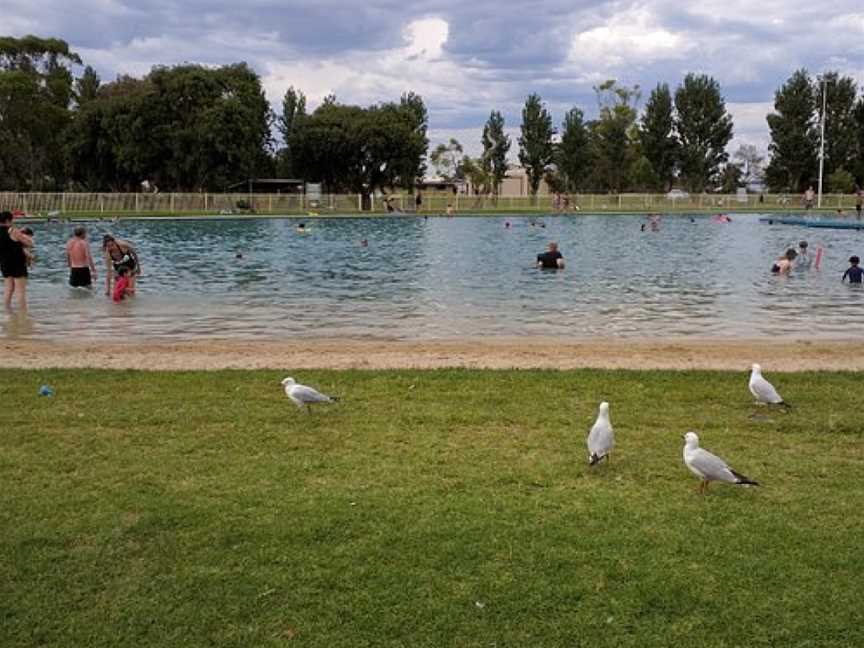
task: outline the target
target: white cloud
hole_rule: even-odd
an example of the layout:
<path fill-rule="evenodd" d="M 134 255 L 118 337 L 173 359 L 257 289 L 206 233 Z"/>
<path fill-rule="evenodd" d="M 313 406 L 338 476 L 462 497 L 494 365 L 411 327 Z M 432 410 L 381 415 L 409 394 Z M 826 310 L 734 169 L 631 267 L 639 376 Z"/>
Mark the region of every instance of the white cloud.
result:
<path fill-rule="evenodd" d="M 459 63 L 448 56 L 445 48 L 449 32 L 449 24 L 441 18 L 425 18 L 408 23 L 403 32 L 405 46 L 375 52 L 353 51 L 325 58 L 298 58 L 286 63 L 274 62 L 266 65 L 263 81 L 270 100 L 277 103 L 290 85 L 303 89 L 312 108 L 328 94 L 335 94 L 341 101 L 364 104 L 396 99 L 404 92 L 410 90 L 420 94 L 437 115 L 445 116 L 484 103 L 492 109 L 507 99 L 499 84 L 485 82 L 486 71 Z"/>
<path fill-rule="evenodd" d="M 616 70 L 626 66 L 645 66 L 662 60 L 679 60 L 685 58 L 692 46 L 685 35 L 664 28 L 650 11 L 643 7 L 621 11 L 608 18 L 605 23 L 574 35 L 568 59 L 575 66 L 586 69 Z"/>
<path fill-rule="evenodd" d="M 751 144 L 756 146 L 759 150 L 767 155 L 767 150 L 770 139 L 768 134 L 766 116 L 774 110 L 773 102 L 760 102 L 738 103 L 726 103 L 727 110 L 733 118 L 734 128 L 734 137 L 727 148 L 732 154 L 742 144 Z"/>

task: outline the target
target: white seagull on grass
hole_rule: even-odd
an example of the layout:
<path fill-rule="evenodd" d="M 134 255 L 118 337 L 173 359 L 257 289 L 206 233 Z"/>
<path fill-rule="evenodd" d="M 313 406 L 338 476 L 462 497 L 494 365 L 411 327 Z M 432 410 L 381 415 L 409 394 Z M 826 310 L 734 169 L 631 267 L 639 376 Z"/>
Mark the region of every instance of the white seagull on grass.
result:
<path fill-rule="evenodd" d="M 310 405 L 320 403 L 330 403 L 339 399 L 323 394 L 312 388 L 298 383 L 291 377 L 287 377 L 280 382 L 284 388 L 286 396 L 300 408 L 308 413 Z"/>
<path fill-rule="evenodd" d="M 775 404 L 790 407 L 779 394 L 772 384 L 767 381 L 761 374 L 761 366 L 753 363 L 749 386 L 750 391 L 757 400 L 758 404 Z"/>
<path fill-rule="evenodd" d="M 589 465 L 592 466 L 596 464 L 604 458 L 609 458 L 614 445 L 614 435 L 609 416 L 609 405 L 607 401 L 600 404 L 598 416 L 587 438 L 587 442 L 589 461 Z"/>
<path fill-rule="evenodd" d="M 683 453 L 684 464 L 701 480 L 698 490 L 701 494 L 705 494 L 709 481 L 719 481 L 739 485 L 749 485 L 760 486 L 757 482 L 731 469 L 725 461 L 713 454 L 699 447 L 699 439 L 696 433 L 691 431 L 684 435 L 685 443 Z"/>

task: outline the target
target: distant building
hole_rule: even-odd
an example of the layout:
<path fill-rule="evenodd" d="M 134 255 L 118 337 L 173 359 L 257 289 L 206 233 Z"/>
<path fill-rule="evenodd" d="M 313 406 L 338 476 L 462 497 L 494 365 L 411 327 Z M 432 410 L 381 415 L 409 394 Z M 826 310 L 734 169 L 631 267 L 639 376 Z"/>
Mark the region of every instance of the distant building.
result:
<path fill-rule="evenodd" d="M 458 180 L 453 181 L 444 179 L 439 177 L 427 177 L 416 183 L 415 190 L 426 192 L 435 192 L 464 193 L 466 190 L 466 183 Z"/>
<path fill-rule="evenodd" d="M 503 196 L 513 196 L 517 197 L 530 195 L 530 186 L 527 173 L 523 167 L 516 165 L 511 165 L 499 187 L 498 195 Z M 537 195 L 543 196 L 547 196 L 552 193 L 544 178 L 540 180 Z M 474 195 L 473 189 L 467 184 L 464 191 L 469 195 Z"/>

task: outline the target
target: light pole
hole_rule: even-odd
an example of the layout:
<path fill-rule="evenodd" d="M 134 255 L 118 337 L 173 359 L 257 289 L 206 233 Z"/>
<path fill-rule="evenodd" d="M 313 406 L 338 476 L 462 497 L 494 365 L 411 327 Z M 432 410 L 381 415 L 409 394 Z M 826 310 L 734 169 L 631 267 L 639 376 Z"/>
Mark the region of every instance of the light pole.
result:
<path fill-rule="evenodd" d="M 819 157 L 818 197 L 817 198 L 817 208 L 821 208 L 823 184 L 824 154 L 825 136 L 826 109 L 827 101 L 827 87 L 828 79 L 823 75 L 819 78 L 822 83 L 823 96 L 820 131 L 821 129 L 821 137 Z"/>

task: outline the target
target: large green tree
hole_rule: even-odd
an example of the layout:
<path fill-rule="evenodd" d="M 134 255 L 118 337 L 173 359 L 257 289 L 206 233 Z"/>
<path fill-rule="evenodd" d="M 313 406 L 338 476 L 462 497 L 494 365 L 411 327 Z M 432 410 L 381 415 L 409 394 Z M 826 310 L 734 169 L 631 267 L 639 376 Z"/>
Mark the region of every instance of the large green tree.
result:
<path fill-rule="evenodd" d="M 727 112 L 718 82 L 707 75 L 691 74 L 687 75 L 675 93 L 676 129 L 680 145 L 680 171 L 686 185 L 692 191 L 703 191 L 715 182 L 722 164 L 728 160 L 726 147 L 733 135 L 733 125 L 731 115 Z"/>
<path fill-rule="evenodd" d="M 364 196 L 364 205 L 368 207 L 371 193 L 414 182 L 416 178 L 410 176 L 420 169 L 427 150 L 424 138 L 418 138 L 418 115 L 415 107 L 394 103 L 386 103 L 365 108 L 340 104 L 333 99 L 318 107 L 293 134 L 291 144 L 296 163 L 307 180 L 324 183 L 329 191 L 350 191 Z"/>
<path fill-rule="evenodd" d="M 555 133 L 551 116 L 543 104 L 539 95 L 531 93 L 526 100 L 522 113 L 521 135 L 518 140 L 520 148 L 519 153 L 519 159 L 526 172 L 531 195 L 536 195 L 547 166 L 551 163 L 553 156 L 553 148 L 552 137 Z"/>
<path fill-rule="evenodd" d="M 599 107 L 599 118 L 589 124 L 593 167 L 592 185 L 596 188 L 620 193 L 627 187 L 629 171 L 634 161 L 638 158 L 635 146 L 638 134 L 636 126 L 637 106 L 640 96 L 639 86 L 629 87 L 620 84 L 614 80 L 609 80 L 594 87 Z"/>
<path fill-rule="evenodd" d="M 555 162 L 564 187 L 565 191 L 574 192 L 583 188 L 590 169 L 590 149 L 589 134 L 584 119 L 583 111 L 574 106 L 566 113 L 562 124 L 561 139 L 555 153 Z"/>
<path fill-rule="evenodd" d="M 857 85 L 851 77 L 843 76 L 836 72 L 829 72 L 814 81 L 815 108 L 817 113 L 817 126 L 822 117 L 822 91 L 824 82 L 826 113 L 825 128 L 824 173 L 826 177 L 838 170 L 849 170 L 855 167 L 857 155 L 858 126 L 856 122 L 855 107 L 857 95 Z"/>
<path fill-rule="evenodd" d="M 282 138 L 283 145 L 277 153 L 277 172 L 281 178 L 291 178 L 295 176 L 295 171 L 290 146 L 291 136 L 296 128 L 301 127 L 301 123 L 306 114 L 306 98 L 303 92 L 291 86 L 286 91 L 282 100 L 282 111 L 276 122 L 277 129 Z"/>
<path fill-rule="evenodd" d="M 69 143 L 70 158 L 78 181 L 92 189 L 134 189 L 145 179 L 155 182 L 161 189 L 174 191 L 221 190 L 255 176 L 268 164 L 271 112 L 257 74 L 243 63 L 216 68 L 188 65 L 155 68 L 143 80 L 124 78 L 102 87 L 97 98 L 86 103 L 76 112 Z"/>
<path fill-rule="evenodd" d="M 101 80 L 95 69 L 88 65 L 81 76 L 75 82 L 75 100 L 79 106 L 97 98 L 99 90 L 101 84 Z"/>
<path fill-rule="evenodd" d="M 657 85 L 650 95 L 642 118 L 639 133 L 642 154 L 650 163 L 654 173 L 661 185 L 651 188 L 668 190 L 672 186 L 679 152 L 679 144 L 675 131 L 675 121 L 672 96 L 667 83 Z"/>
<path fill-rule="evenodd" d="M 852 171 L 856 182 L 859 188 L 864 188 L 864 95 L 856 103 L 855 113 L 856 131 L 856 141 L 857 149 L 856 160 Z"/>
<path fill-rule="evenodd" d="M 422 180 L 426 172 L 426 159 L 429 143 L 427 132 L 428 128 L 428 113 L 423 100 L 421 96 L 413 92 L 402 93 L 398 107 L 398 113 L 408 134 L 408 140 L 404 143 L 403 152 L 396 169 L 395 185 L 407 189 L 413 189 L 418 182 Z"/>
<path fill-rule="evenodd" d="M 508 169 L 507 156 L 511 146 L 510 136 L 505 133 L 505 123 L 503 115 L 498 111 L 493 110 L 484 126 L 481 140 L 483 148 L 481 159 L 483 168 L 486 172 L 493 191 L 497 196 Z"/>
<path fill-rule="evenodd" d="M 814 88 L 809 75 L 805 69 L 798 69 L 775 93 L 774 112 L 767 116 L 771 140 L 769 145 L 770 161 L 765 171 L 766 182 L 773 191 L 803 191 L 815 175 L 817 164 L 817 144 L 815 124 L 815 97 Z"/>
<path fill-rule="evenodd" d="M 45 39 L 34 36 L 26 36 L 22 38 L 0 37 L 0 152 L 0 188 L 19 190 L 42 190 L 62 188 L 66 181 L 66 161 L 64 155 L 63 139 L 70 120 L 70 108 L 73 97 L 73 76 L 70 68 L 81 63 L 80 57 L 69 49 L 67 42 L 57 39 Z"/>

